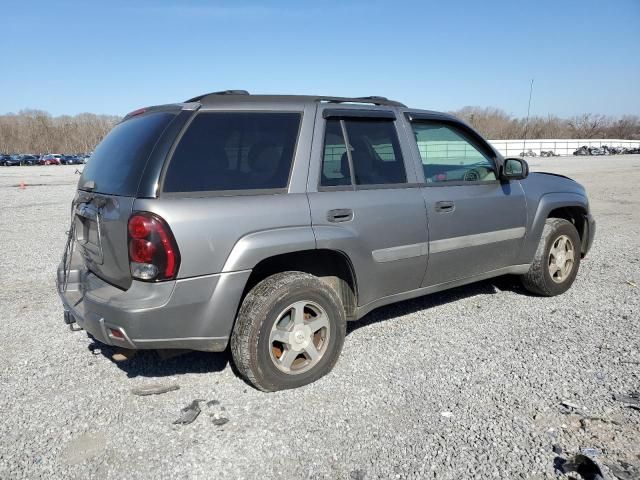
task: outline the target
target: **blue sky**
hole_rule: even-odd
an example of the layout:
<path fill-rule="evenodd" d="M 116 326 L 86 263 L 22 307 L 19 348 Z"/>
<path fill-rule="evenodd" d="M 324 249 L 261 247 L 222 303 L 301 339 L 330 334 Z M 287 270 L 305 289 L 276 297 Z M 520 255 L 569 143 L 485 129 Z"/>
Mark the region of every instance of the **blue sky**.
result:
<path fill-rule="evenodd" d="M 383 95 L 423 109 L 454 110 L 469 105 L 497 107 L 517 116 L 525 116 L 530 78 L 535 79 L 531 114 L 568 116 L 584 112 L 610 114 L 640 114 L 640 0 L 582 1 L 565 0 L 409 1 L 281 1 L 261 2 L 228 1 L 58 1 L 0 0 L 0 114 L 25 108 L 44 109 L 56 115 L 83 112 L 122 114 L 141 106 L 183 100 L 201 93 L 224 89 L 246 89 L 253 93 L 288 93 L 342 95 Z"/>

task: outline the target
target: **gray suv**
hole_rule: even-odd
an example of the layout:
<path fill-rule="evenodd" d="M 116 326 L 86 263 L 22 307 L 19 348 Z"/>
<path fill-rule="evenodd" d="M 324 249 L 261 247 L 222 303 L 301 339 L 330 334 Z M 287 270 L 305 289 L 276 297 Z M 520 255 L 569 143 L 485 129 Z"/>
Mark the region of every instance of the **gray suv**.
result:
<path fill-rule="evenodd" d="M 83 171 L 71 209 L 71 230 L 56 280 L 68 323 L 77 323 L 101 343 L 129 349 L 187 349 L 222 352 L 229 344 L 235 365 L 245 379 L 259 389 L 272 391 L 305 385 L 325 375 L 336 363 L 345 339 L 346 322 L 359 319 L 377 307 L 504 274 L 518 274 L 529 291 L 548 296 L 561 294 L 571 286 L 596 231 L 584 188 L 566 176 L 530 172 L 523 158 L 503 158 L 474 130 L 451 115 L 415 109 L 381 97 L 343 98 L 339 97 L 251 95 L 242 90 L 206 94 L 181 103 L 144 108 L 128 114 L 99 145 Z"/>

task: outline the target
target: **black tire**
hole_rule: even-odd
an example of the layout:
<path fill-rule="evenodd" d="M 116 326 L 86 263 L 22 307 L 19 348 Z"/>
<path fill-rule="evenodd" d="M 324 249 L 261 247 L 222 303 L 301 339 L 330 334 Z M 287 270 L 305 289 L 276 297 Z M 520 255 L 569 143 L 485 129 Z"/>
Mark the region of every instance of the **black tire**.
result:
<path fill-rule="evenodd" d="M 523 286 L 532 293 L 543 296 L 554 296 L 559 295 L 567 291 L 573 283 L 579 270 L 581 255 L 581 241 L 577 230 L 573 224 L 565 219 L 555 218 L 548 218 L 545 223 L 541 238 L 532 263 L 528 272 L 521 276 Z M 570 271 L 562 281 L 555 281 L 552 277 L 549 267 L 551 250 L 558 239 L 563 236 L 567 236 L 573 245 L 573 263 Z"/>
<path fill-rule="evenodd" d="M 302 272 L 289 271 L 276 274 L 266 278 L 251 289 L 244 299 L 240 308 L 231 339 L 231 351 L 235 365 L 240 374 L 251 384 L 260 390 L 268 392 L 294 388 L 312 383 L 331 371 L 337 362 L 343 346 L 346 333 L 346 319 L 342 303 L 335 291 L 318 277 Z M 312 302 L 320 306 L 327 314 L 330 334 L 323 354 L 314 366 L 302 373 L 288 374 L 282 371 L 274 364 L 272 352 L 273 346 L 270 342 L 270 334 L 279 314 L 289 306 L 300 301 Z"/>

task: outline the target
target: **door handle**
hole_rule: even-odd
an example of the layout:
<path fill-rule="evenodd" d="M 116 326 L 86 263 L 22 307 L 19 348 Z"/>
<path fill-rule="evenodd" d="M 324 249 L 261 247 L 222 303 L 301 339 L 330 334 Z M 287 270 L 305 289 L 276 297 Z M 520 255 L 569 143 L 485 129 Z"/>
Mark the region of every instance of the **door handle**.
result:
<path fill-rule="evenodd" d="M 353 218 L 353 211 L 350 209 L 334 209 L 327 212 L 327 220 L 334 223 L 351 221 Z"/>
<path fill-rule="evenodd" d="M 455 209 L 455 203 L 452 201 L 439 201 L 435 203 L 435 208 L 436 212 L 443 213 L 450 213 L 454 211 Z"/>

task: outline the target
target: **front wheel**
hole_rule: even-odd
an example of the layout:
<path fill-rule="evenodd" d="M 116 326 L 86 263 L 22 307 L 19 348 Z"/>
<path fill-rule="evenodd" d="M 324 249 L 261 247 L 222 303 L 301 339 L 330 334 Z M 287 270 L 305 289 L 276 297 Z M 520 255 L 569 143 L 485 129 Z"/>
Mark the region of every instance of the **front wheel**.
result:
<path fill-rule="evenodd" d="M 261 281 L 246 295 L 239 312 L 231 339 L 231 349 L 235 365 L 242 376 L 259 390 L 274 391 L 299 387 L 314 382 L 332 370 L 341 352 L 346 333 L 346 320 L 343 306 L 336 292 L 318 277 L 300 272 L 283 272 L 271 276 Z"/>
<path fill-rule="evenodd" d="M 573 283 L 579 270 L 581 255 L 581 244 L 580 237 L 574 225 L 565 219 L 555 218 L 548 218 L 545 224 L 540 242 L 533 261 L 528 272 L 521 277 L 524 287 L 532 293 L 545 296 L 553 296 L 561 294 L 568 290 Z"/>

